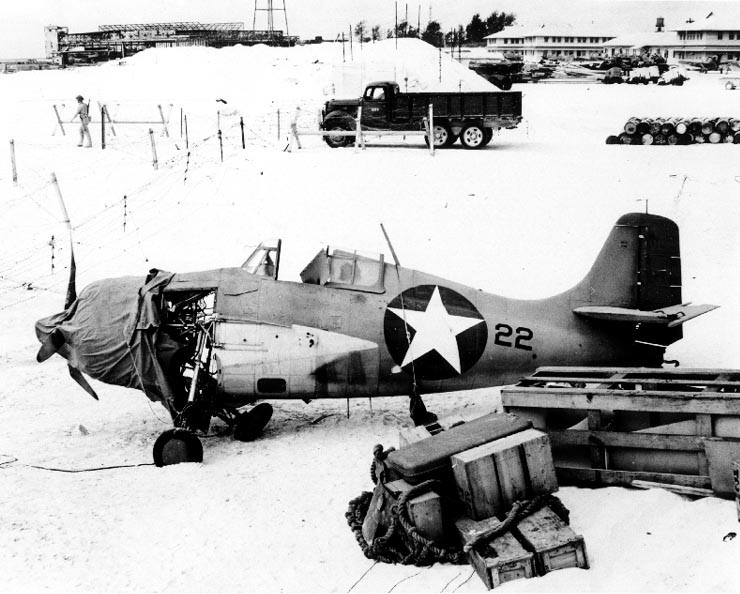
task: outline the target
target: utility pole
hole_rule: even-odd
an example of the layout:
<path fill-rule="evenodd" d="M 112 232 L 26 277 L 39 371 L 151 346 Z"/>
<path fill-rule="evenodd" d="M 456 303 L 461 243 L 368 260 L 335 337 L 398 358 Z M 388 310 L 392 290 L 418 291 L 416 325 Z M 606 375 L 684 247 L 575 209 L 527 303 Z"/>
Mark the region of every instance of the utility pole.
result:
<path fill-rule="evenodd" d="M 398 1 L 396 0 L 395 5 L 395 26 L 394 30 L 395 48 L 396 50 L 398 47 L 398 41 L 397 43 L 398 35 Z"/>
<path fill-rule="evenodd" d="M 420 21 L 421 6 L 420 3 L 418 7 L 417 22 L 417 37 L 421 38 Z"/>

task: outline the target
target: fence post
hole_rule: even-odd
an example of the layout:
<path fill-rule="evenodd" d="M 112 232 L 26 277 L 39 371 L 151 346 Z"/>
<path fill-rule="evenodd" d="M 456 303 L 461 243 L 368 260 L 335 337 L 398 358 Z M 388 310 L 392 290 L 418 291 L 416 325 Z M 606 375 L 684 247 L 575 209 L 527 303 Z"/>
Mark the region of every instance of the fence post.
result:
<path fill-rule="evenodd" d="M 63 124 L 56 105 L 53 105 L 53 109 L 54 109 L 59 127 L 61 129 L 63 136 L 66 136 L 66 133 L 64 129 Z"/>
<path fill-rule="evenodd" d="M 277 136 L 278 142 L 281 138 L 281 122 L 280 109 L 277 109 Z"/>
<path fill-rule="evenodd" d="M 149 132 L 151 142 L 153 161 L 153 166 L 155 170 L 158 170 L 158 163 L 155 143 L 154 134 L 152 129 L 150 127 Z"/>
<path fill-rule="evenodd" d="M 100 109 L 101 121 L 101 149 L 106 149 L 105 130 L 105 107 L 101 105 Z"/>
<path fill-rule="evenodd" d="M 222 136 L 222 132 L 219 128 L 218 132 L 218 136 L 220 151 L 220 159 L 222 163 L 223 161 L 223 145 Z"/>
<path fill-rule="evenodd" d="M 358 108 L 358 111 L 356 121 L 355 149 L 356 152 L 360 147 L 362 132 L 361 128 L 362 108 L 361 104 Z"/>
<path fill-rule="evenodd" d="M 189 148 L 188 131 L 187 119 L 187 115 L 184 115 L 184 122 L 186 149 L 188 149 Z"/>
<path fill-rule="evenodd" d="M 14 141 L 12 138 L 10 141 L 10 150 L 12 169 L 12 175 L 13 183 L 17 185 L 17 171 L 16 167 L 15 150 Z"/>
<path fill-rule="evenodd" d="M 242 148 L 245 149 L 245 143 L 244 126 L 243 117 L 240 117 L 241 140 L 242 144 Z"/>
<path fill-rule="evenodd" d="M 435 153 L 435 140 L 434 129 L 433 108 L 433 104 L 429 103 L 429 115 L 428 119 L 429 123 L 429 135 L 428 137 L 429 141 L 430 153 L 433 157 Z"/>

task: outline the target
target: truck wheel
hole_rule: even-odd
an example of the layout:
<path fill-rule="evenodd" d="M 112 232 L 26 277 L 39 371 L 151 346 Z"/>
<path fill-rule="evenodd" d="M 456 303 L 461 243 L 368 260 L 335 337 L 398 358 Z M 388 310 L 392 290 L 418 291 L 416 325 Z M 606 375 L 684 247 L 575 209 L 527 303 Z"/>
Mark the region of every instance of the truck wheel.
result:
<path fill-rule="evenodd" d="M 455 142 L 456 138 L 453 134 L 449 125 L 445 123 L 435 124 L 433 128 L 434 148 L 445 148 L 450 146 Z M 425 136 L 425 142 L 429 147 L 429 139 Z"/>
<path fill-rule="evenodd" d="M 461 142 L 466 149 L 478 149 L 484 146 L 484 137 L 485 139 L 484 129 L 480 124 L 472 123 L 464 126 L 460 134 L 460 138 Z"/>
<path fill-rule="evenodd" d="M 323 137 L 326 144 L 332 148 L 337 148 L 347 146 L 354 143 L 356 137 L 352 136 L 327 135 Z M 353 126 L 347 122 L 337 121 L 329 124 L 325 127 L 325 132 L 345 132 L 354 130 Z"/>
<path fill-rule="evenodd" d="M 483 131 L 484 136 L 483 138 L 483 142 L 481 146 L 487 146 L 491 141 L 493 137 L 493 129 L 489 128 L 484 128 Z"/>

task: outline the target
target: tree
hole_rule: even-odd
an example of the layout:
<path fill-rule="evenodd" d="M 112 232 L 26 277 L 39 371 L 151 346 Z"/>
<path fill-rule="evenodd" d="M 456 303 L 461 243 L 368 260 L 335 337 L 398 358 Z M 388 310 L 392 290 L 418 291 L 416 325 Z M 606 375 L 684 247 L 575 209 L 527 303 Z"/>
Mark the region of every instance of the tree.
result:
<path fill-rule="evenodd" d="M 486 34 L 489 35 L 502 31 L 506 27 L 511 26 L 515 21 L 517 17 L 513 14 L 508 14 L 504 12 L 499 13 L 495 11 L 485 20 Z"/>
<path fill-rule="evenodd" d="M 476 13 L 472 18 L 466 29 L 466 36 L 469 43 L 477 44 L 482 43 L 484 38 L 486 35 L 486 24 L 480 19 L 480 14 Z"/>
<path fill-rule="evenodd" d="M 354 28 L 354 34 L 361 42 L 364 41 L 367 29 L 366 23 L 364 20 L 357 23 Z"/>
<path fill-rule="evenodd" d="M 443 44 L 443 36 L 440 24 L 436 21 L 430 21 L 421 36 L 422 40 L 436 47 L 441 47 Z"/>
<path fill-rule="evenodd" d="M 372 41 L 378 41 L 381 39 L 380 26 L 381 25 L 376 25 L 372 27 L 371 32 L 371 37 Z"/>

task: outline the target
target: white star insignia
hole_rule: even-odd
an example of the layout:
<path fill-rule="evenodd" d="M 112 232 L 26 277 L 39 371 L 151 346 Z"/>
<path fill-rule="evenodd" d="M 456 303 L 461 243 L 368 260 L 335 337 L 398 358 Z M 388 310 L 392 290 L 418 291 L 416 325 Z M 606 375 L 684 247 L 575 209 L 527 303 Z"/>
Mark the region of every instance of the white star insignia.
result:
<path fill-rule="evenodd" d="M 428 303 L 425 311 L 406 310 L 398 308 L 387 308 L 407 323 L 416 332 L 401 365 L 402 368 L 427 353 L 434 350 L 452 366 L 458 374 L 461 373 L 460 355 L 456 337 L 466 330 L 483 322 L 483 319 L 452 315 L 448 313 L 442 301 L 439 291 L 439 287 L 435 287 L 433 294 Z"/>

